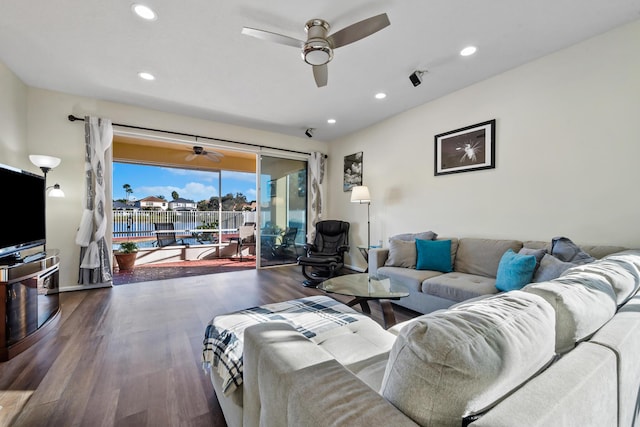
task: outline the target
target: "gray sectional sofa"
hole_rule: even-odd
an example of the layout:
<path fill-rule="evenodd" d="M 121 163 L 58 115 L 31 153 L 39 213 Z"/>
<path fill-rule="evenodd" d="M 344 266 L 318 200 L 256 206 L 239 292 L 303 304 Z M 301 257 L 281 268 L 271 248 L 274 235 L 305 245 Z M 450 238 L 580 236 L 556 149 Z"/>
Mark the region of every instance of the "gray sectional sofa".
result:
<path fill-rule="evenodd" d="M 548 242 L 474 238 L 439 238 L 434 232 L 408 233 L 389 238 L 389 248 L 375 248 L 370 250 L 368 263 L 369 274 L 389 277 L 404 284 L 410 293 L 409 297 L 394 301 L 394 303 L 424 314 L 440 309 L 447 308 L 454 304 L 474 298 L 495 294 L 499 292 L 495 285 L 499 264 L 504 253 L 510 249 L 517 253 L 524 249 L 530 253 L 537 253 L 540 264 L 532 281 L 538 282 L 555 278 L 563 271 L 576 264 L 570 259 L 584 256 L 580 253 L 563 254 L 559 247 L 552 249 L 552 243 L 557 237 Z M 416 268 L 417 253 L 415 247 L 415 239 L 424 240 L 450 241 L 451 267 L 452 271 L 447 272 Z M 578 245 L 583 252 L 596 259 L 612 253 L 621 251 L 627 248 L 617 246 Z M 562 261 L 558 257 L 563 258 L 569 261 Z"/>
<path fill-rule="evenodd" d="M 522 288 L 460 303 L 418 317 L 385 330 L 369 319 L 339 328 L 321 339 L 308 340 L 292 326 L 281 322 L 266 322 L 247 328 L 244 335 L 244 385 L 236 391 L 235 399 L 218 394 L 229 426 L 461 426 L 633 426 L 640 425 L 640 366 L 637 362 L 640 344 L 640 250 L 629 250 L 607 255 L 599 260 L 567 269 L 557 279 L 528 284 Z M 466 249 L 481 242 L 460 240 L 456 254 L 467 256 Z"/>

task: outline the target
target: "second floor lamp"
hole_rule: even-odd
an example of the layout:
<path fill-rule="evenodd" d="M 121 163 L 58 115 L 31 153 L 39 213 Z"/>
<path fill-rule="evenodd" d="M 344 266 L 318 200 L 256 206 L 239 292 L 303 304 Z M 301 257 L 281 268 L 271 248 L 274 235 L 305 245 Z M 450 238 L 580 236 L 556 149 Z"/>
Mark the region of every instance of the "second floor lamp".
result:
<path fill-rule="evenodd" d="M 352 188 L 351 198 L 351 202 L 354 203 L 367 204 L 367 252 L 370 247 L 370 205 L 371 199 L 369 190 L 367 186 L 356 186 Z"/>

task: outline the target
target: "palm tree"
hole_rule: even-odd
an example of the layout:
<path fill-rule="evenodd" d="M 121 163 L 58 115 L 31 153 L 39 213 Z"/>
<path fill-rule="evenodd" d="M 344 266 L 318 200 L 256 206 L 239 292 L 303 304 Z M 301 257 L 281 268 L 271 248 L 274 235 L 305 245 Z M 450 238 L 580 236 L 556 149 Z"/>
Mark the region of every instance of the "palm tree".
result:
<path fill-rule="evenodd" d="M 126 199 L 127 203 L 128 203 L 130 195 L 133 194 L 133 191 L 130 185 L 129 184 L 125 184 L 124 183 L 123 188 L 125 191 L 126 195 Z"/>
<path fill-rule="evenodd" d="M 179 199 L 179 193 L 176 191 L 172 191 L 171 195 L 172 199 L 172 200 L 176 200 Z"/>

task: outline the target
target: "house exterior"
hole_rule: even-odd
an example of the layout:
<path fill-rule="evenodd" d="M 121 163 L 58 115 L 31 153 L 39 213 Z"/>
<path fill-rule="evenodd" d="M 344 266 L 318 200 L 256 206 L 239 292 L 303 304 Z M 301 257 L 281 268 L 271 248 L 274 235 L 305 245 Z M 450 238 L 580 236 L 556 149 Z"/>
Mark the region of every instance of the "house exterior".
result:
<path fill-rule="evenodd" d="M 153 196 L 149 196 L 144 198 L 137 201 L 136 203 L 139 204 L 140 209 L 145 210 L 168 210 L 168 203 L 166 200 Z"/>
<path fill-rule="evenodd" d="M 178 198 L 170 201 L 168 206 L 170 210 L 179 211 L 193 211 L 197 210 L 197 203 L 191 199 Z"/>
<path fill-rule="evenodd" d="M 140 209 L 140 204 L 136 201 L 125 202 L 119 201 L 114 201 L 113 204 L 113 210 L 115 211 L 134 210 L 136 211 Z"/>

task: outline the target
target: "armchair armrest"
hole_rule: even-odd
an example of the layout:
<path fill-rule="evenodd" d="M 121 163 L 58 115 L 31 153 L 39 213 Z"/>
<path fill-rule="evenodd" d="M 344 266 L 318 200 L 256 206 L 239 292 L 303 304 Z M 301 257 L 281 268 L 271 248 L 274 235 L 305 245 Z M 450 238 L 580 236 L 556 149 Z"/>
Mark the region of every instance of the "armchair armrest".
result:
<path fill-rule="evenodd" d="M 248 327 L 244 333 L 243 364 L 243 414 L 244 424 L 251 426 L 286 425 L 287 413 L 288 386 L 292 380 L 284 374 L 330 360 L 331 356 L 294 329 L 291 325 L 284 322 L 267 322 Z"/>
<path fill-rule="evenodd" d="M 348 245 L 340 245 L 337 250 L 338 250 L 339 254 L 340 253 L 348 252 L 350 248 Z"/>
<path fill-rule="evenodd" d="M 317 365 L 300 370 L 291 375 L 294 380 L 289 391 L 289 402 L 287 408 L 289 426 L 350 426 L 369 426 L 384 425 L 398 427 L 417 426 L 416 423 L 336 361 L 331 360 Z M 309 400 L 310 395 L 314 397 L 313 402 Z"/>
<path fill-rule="evenodd" d="M 304 244 L 304 249 L 307 254 L 317 251 L 317 246 L 313 243 L 308 242 Z"/>
<path fill-rule="evenodd" d="M 382 419 L 386 425 L 403 426 L 416 426 L 413 422 L 374 390 L 370 388 L 318 346 L 306 338 L 285 322 L 268 322 L 249 327 L 245 331 L 244 356 L 244 425 L 279 426 L 329 426 L 378 425 Z"/>
<path fill-rule="evenodd" d="M 386 260 L 387 260 L 389 253 L 389 248 L 371 248 L 369 251 L 368 260 L 369 274 L 373 275 L 377 274 L 377 268 L 384 266 Z"/>

